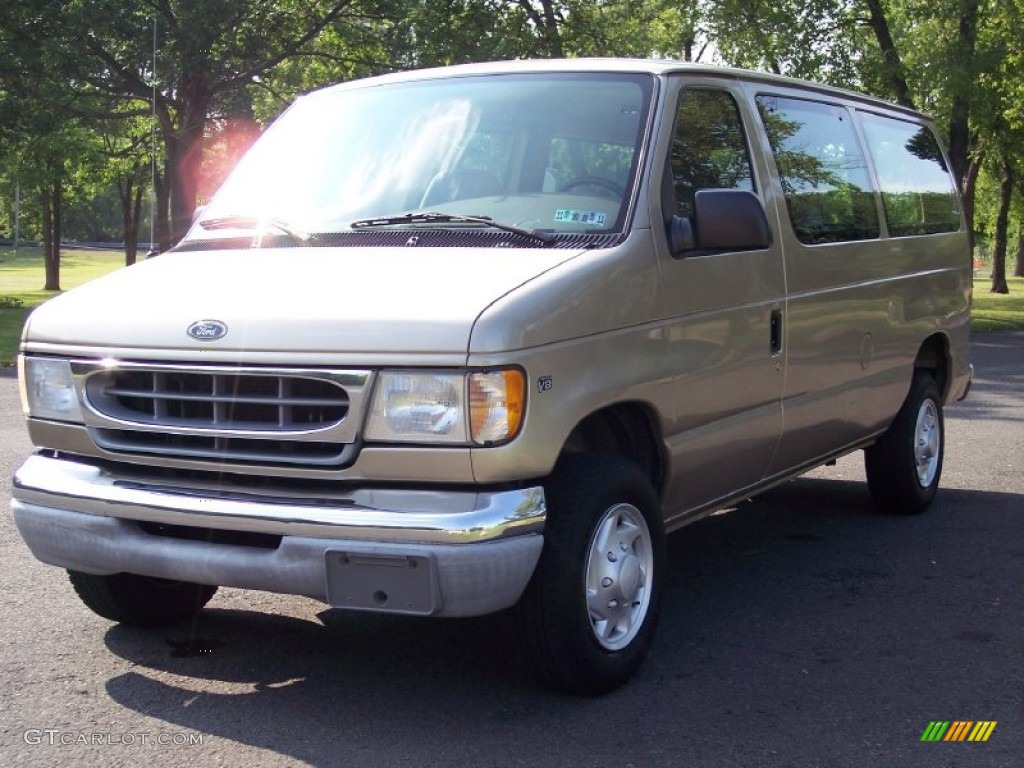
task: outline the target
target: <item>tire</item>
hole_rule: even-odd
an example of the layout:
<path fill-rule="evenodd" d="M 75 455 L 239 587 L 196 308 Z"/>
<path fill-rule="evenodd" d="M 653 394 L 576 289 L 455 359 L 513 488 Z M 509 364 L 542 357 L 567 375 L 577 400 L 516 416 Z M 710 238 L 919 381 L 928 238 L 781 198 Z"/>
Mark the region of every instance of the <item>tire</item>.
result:
<path fill-rule="evenodd" d="M 590 695 L 606 693 L 626 683 L 641 666 L 651 645 L 657 621 L 664 566 L 664 538 L 660 502 L 647 477 L 634 464 L 615 456 L 579 454 L 563 458 L 545 485 L 548 513 L 543 551 L 533 577 L 515 611 L 519 637 L 526 661 L 545 686 L 561 692 Z"/>
<path fill-rule="evenodd" d="M 123 573 L 111 575 L 97 575 L 68 570 L 68 575 L 72 585 L 82 602 L 95 613 L 104 618 L 120 623 L 136 626 L 158 626 L 182 622 L 193 618 L 209 601 L 217 591 L 217 587 Z"/>
<path fill-rule="evenodd" d="M 865 469 L 872 499 L 877 507 L 888 513 L 904 515 L 920 514 L 930 505 L 938 490 L 944 455 L 944 423 L 941 392 L 931 372 L 918 371 L 915 375 L 909 394 L 889 429 L 865 453 Z"/>

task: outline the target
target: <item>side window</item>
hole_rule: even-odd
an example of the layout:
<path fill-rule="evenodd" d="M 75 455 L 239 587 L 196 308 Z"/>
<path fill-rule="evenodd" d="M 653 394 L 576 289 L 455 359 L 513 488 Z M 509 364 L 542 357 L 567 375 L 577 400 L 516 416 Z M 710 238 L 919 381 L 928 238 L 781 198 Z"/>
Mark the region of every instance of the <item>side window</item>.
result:
<path fill-rule="evenodd" d="M 955 186 L 935 136 L 927 127 L 897 119 L 861 112 L 862 123 L 877 174 L 890 235 L 905 236 L 957 231 L 960 227 L 959 206 Z"/>
<path fill-rule="evenodd" d="M 693 215 L 694 194 L 701 189 L 737 188 L 753 191 L 754 185 L 748 147 L 737 106 L 731 95 L 722 90 L 683 90 L 680 97 L 670 158 L 670 164 L 678 214 L 685 217 Z"/>
<path fill-rule="evenodd" d="M 866 161 L 848 112 L 840 106 L 810 101 L 761 94 L 757 99 L 758 108 L 774 155 L 794 232 L 801 242 L 811 244 L 862 240 L 880 237 L 880 230 L 877 209 Z"/>

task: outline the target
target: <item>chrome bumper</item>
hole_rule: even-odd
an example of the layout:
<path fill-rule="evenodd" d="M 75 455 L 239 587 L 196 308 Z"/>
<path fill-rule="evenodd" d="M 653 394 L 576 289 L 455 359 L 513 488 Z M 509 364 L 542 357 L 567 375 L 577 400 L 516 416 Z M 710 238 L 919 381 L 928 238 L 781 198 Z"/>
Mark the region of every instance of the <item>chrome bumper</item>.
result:
<path fill-rule="evenodd" d="M 374 611 L 453 616 L 481 615 L 514 605 L 529 580 L 540 554 L 546 509 L 542 487 L 476 492 L 360 489 L 316 499 L 300 495 L 274 496 L 162 485 L 156 477 L 120 477 L 96 466 L 35 454 L 15 474 L 11 507 L 20 533 L 38 560 L 65 568 L 100 574 L 123 572 L 209 584 L 305 595 L 342 607 Z M 205 542 L 146 533 L 140 522 L 281 536 L 280 544 L 273 548 Z"/>

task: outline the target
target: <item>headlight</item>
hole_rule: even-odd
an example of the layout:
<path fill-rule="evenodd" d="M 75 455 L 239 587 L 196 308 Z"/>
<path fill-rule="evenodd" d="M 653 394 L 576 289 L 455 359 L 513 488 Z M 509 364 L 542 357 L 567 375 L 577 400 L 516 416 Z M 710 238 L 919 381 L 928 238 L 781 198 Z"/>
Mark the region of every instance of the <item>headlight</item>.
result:
<path fill-rule="evenodd" d="M 381 441 L 467 443 L 467 434 L 463 403 L 464 399 L 464 376 L 460 374 L 432 373 L 411 373 L 395 371 L 381 373 L 376 385 L 366 439 Z"/>
<path fill-rule="evenodd" d="M 515 437 L 521 424 L 525 403 L 525 375 L 517 369 L 482 372 L 430 372 L 384 371 L 380 373 L 375 390 L 367 431 L 367 441 L 461 444 L 491 444 L 505 442 Z"/>
<path fill-rule="evenodd" d="M 21 361 L 21 382 L 23 403 L 30 417 L 61 421 L 82 422 L 83 418 L 74 384 L 70 363 L 65 360 L 43 358 L 23 357 Z"/>

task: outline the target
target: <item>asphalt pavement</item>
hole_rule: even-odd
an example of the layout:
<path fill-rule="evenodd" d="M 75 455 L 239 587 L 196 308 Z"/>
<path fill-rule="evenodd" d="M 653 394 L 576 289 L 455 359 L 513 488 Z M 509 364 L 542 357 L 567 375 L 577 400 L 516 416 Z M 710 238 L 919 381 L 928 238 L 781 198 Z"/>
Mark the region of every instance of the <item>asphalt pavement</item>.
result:
<path fill-rule="evenodd" d="M 968 401 L 948 410 L 944 488 L 927 514 L 909 518 L 887 517 L 871 510 L 859 455 L 851 456 L 670 536 L 670 572 L 659 634 L 647 664 L 632 683 L 611 695 L 593 699 L 558 696 L 539 689 L 519 666 L 504 617 L 432 621 L 333 612 L 311 599 L 223 589 L 194 626 L 155 630 L 126 629 L 94 616 L 77 601 L 62 571 L 35 562 L 18 536 L 8 512 L 0 515 L 0 766 L 427 766 L 718 767 L 1022 766 L 1024 758 L 1024 333 L 998 333 L 975 338 L 976 384 Z M 10 371 L 0 374 L 0 504 L 7 508 L 13 470 L 30 451 Z M 996 722 L 986 742 L 921 741 L 933 721 Z"/>

